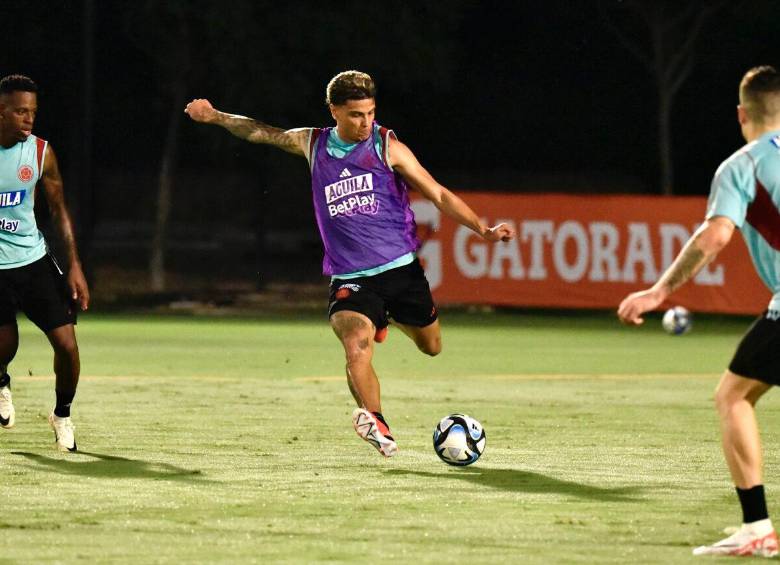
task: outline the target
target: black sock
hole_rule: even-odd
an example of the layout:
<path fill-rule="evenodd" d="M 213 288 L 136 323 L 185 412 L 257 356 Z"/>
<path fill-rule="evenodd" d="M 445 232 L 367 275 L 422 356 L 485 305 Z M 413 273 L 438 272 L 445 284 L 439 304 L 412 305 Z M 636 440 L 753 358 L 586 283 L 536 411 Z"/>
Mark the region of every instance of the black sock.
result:
<path fill-rule="evenodd" d="M 11 383 L 11 379 L 10 375 L 6 372 L 0 376 L 0 388 L 7 386 L 10 388 Z"/>
<path fill-rule="evenodd" d="M 55 415 L 62 418 L 70 416 L 70 412 L 71 404 L 75 395 L 75 390 L 70 390 L 66 391 L 56 390 L 56 405 L 54 411 Z"/>
<path fill-rule="evenodd" d="M 757 485 L 749 489 L 740 489 L 738 486 L 736 489 L 742 509 L 743 515 L 743 523 L 750 523 L 768 518 L 768 512 L 766 504 L 764 489 L 764 485 Z"/>

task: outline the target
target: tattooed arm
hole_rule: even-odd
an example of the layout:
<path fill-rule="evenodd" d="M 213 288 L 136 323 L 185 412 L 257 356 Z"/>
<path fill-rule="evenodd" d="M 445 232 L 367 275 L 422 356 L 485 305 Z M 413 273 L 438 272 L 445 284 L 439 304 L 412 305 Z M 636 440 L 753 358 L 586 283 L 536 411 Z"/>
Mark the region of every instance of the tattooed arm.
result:
<path fill-rule="evenodd" d="M 301 128 L 289 130 L 284 130 L 274 127 L 244 116 L 229 114 L 216 110 L 207 99 L 195 99 L 186 106 L 185 111 L 194 121 L 222 126 L 235 136 L 250 142 L 269 144 L 296 155 L 306 156 L 309 128 Z"/>
<path fill-rule="evenodd" d="M 712 261 L 731 239 L 735 226 L 731 220 L 722 216 L 716 216 L 706 221 L 693 235 L 685 245 L 672 264 L 651 288 L 630 294 L 621 303 L 618 310 L 618 316 L 623 323 L 637 325 L 643 323 L 642 314 L 656 308 L 673 292 L 698 273 L 700 269 Z"/>

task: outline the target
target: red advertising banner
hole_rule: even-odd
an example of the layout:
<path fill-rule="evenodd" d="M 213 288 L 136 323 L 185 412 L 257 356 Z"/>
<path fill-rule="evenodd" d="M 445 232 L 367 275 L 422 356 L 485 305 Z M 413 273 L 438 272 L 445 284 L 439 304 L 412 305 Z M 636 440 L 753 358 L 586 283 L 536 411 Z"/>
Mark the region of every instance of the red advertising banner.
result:
<path fill-rule="evenodd" d="M 627 293 L 648 287 L 657 280 L 704 218 L 706 197 L 542 195 L 522 195 L 466 193 L 463 198 L 490 226 L 505 221 L 515 227 L 518 235 L 514 241 L 491 244 L 445 216 L 429 201 L 416 197 L 412 204 L 423 243 L 420 255 L 435 297 L 441 303 L 482 304 L 562 308 L 615 308 Z M 670 302 L 701 312 L 757 314 L 766 308 L 771 295 L 756 274 L 741 235 L 736 232 L 726 249 L 691 281 L 675 293 Z"/>

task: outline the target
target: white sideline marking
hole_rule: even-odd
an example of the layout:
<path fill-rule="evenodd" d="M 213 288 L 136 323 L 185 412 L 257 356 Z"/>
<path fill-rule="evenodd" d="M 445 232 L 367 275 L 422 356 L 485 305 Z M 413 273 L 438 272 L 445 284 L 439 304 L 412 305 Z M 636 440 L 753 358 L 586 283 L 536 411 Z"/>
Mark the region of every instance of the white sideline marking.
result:
<path fill-rule="evenodd" d="M 720 378 L 721 373 L 694 373 L 660 374 L 629 373 L 615 374 L 579 374 L 575 373 L 547 374 L 527 373 L 529 374 L 467 375 L 459 378 L 469 379 L 502 380 L 577 380 L 581 379 L 604 380 L 667 379 L 671 380 L 692 379 L 711 379 Z M 105 380 L 124 381 L 150 379 L 185 379 L 209 382 L 229 382 L 242 380 L 241 376 L 229 377 L 214 375 L 109 375 L 82 375 L 79 380 L 98 381 Z M 316 376 L 298 377 L 292 380 L 296 382 L 341 382 L 346 380 L 346 375 L 324 375 Z M 36 375 L 32 376 L 22 375 L 12 377 L 14 381 L 45 381 L 53 379 L 55 375 Z M 434 379 L 443 377 L 432 377 Z"/>
<path fill-rule="evenodd" d="M 662 374 L 626 373 L 618 374 L 579 374 L 575 373 L 551 374 L 528 373 L 526 374 L 469 375 L 457 378 L 495 380 L 561 380 L 584 379 L 613 380 L 632 380 L 645 378 L 678 380 L 683 379 L 707 379 L 720 377 L 720 373 Z M 333 381 L 346 381 L 346 375 L 339 376 L 323 376 L 301 377 L 293 379 L 298 382 Z"/>

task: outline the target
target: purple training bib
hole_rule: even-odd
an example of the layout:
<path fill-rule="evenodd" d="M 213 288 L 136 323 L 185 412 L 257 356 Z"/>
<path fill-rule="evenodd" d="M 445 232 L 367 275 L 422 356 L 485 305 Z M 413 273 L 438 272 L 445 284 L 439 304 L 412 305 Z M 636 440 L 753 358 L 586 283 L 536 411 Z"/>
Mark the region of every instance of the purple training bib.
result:
<path fill-rule="evenodd" d="M 324 248 L 323 271 L 324 275 L 339 275 L 369 269 L 388 263 L 419 248 L 420 244 L 416 236 L 416 226 L 408 195 L 408 188 L 401 176 L 393 171 L 386 163 L 388 141 L 393 132 L 375 123 L 372 136 L 360 143 L 344 158 L 333 158 L 327 151 L 327 140 L 332 128 L 313 130 L 312 135 L 317 135 L 311 149 L 316 149 L 312 166 L 312 191 L 315 214 Z M 384 159 L 378 156 L 374 146 L 375 136 L 381 136 Z"/>

